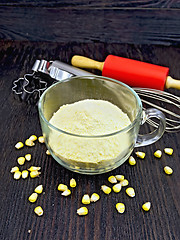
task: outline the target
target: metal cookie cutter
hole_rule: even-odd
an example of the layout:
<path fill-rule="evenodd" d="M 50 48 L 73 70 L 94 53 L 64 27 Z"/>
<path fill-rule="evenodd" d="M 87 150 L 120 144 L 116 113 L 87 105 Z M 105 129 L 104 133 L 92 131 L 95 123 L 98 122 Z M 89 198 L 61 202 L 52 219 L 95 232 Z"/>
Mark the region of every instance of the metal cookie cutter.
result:
<path fill-rule="evenodd" d="M 12 90 L 15 94 L 15 96 L 18 96 L 21 101 L 24 101 L 28 103 L 35 104 L 36 104 L 40 97 L 43 91 L 48 87 L 58 81 L 61 81 L 73 76 L 92 76 L 93 74 L 88 72 L 69 65 L 65 63 L 61 62 L 57 60 L 56 61 L 36 60 L 32 68 L 33 73 L 29 74 L 25 74 L 23 78 L 20 78 L 14 81 L 13 84 Z"/>

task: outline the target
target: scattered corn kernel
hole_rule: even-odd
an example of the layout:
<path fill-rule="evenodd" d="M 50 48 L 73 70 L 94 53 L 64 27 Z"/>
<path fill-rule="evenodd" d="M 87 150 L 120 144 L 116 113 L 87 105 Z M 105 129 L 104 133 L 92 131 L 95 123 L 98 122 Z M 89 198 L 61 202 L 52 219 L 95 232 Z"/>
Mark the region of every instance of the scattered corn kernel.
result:
<path fill-rule="evenodd" d="M 101 189 L 105 194 L 110 194 L 111 190 L 111 188 L 105 185 L 103 185 L 102 184 Z"/>
<path fill-rule="evenodd" d="M 68 189 L 67 189 L 60 194 L 64 196 L 69 196 L 71 193 L 72 192 Z"/>
<path fill-rule="evenodd" d="M 88 209 L 86 207 L 82 207 L 78 209 L 77 210 L 77 214 L 80 215 L 87 215 L 88 213 Z"/>
<path fill-rule="evenodd" d="M 24 145 L 22 142 L 18 142 L 17 144 L 16 142 L 15 148 L 18 149 L 22 148 Z"/>
<path fill-rule="evenodd" d="M 131 187 L 127 188 L 126 191 L 127 195 L 131 197 L 135 197 L 135 192 L 133 188 Z"/>
<path fill-rule="evenodd" d="M 16 180 L 20 179 L 20 178 L 22 174 L 19 170 L 17 171 L 15 171 L 14 174 L 14 179 L 16 179 Z"/>
<path fill-rule="evenodd" d="M 16 166 L 12 168 L 10 172 L 13 173 L 17 171 L 19 171 L 19 167 Z"/>
<path fill-rule="evenodd" d="M 171 155 L 173 154 L 173 149 L 171 148 L 165 148 L 164 151 L 166 154 Z"/>
<path fill-rule="evenodd" d="M 111 183 L 117 183 L 117 178 L 116 180 L 115 176 L 110 176 L 109 178 L 108 176 L 108 181 Z"/>
<path fill-rule="evenodd" d="M 119 183 L 121 183 L 121 187 L 122 185 L 123 187 L 128 185 L 129 183 L 130 182 L 126 179 L 123 180 Z"/>
<path fill-rule="evenodd" d="M 82 203 L 85 204 L 90 204 L 90 198 L 88 194 L 85 194 L 82 198 Z"/>
<path fill-rule="evenodd" d="M 91 196 L 90 200 L 91 202 L 95 202 L 99 200 L 100 198 L 100 197 L 97 193 L 93 193 Z"/>
<path fill-rule="evenodd" d="M 35 145 L 35 144 L 32 140 L 28 139 L 25 141 L 25 145 L 30 147 Z"/>
<path fill-rule="evenodd" d="M 22 173 L 22 178 L 25 179 L 28 177 L 29 172 L 27 170 L 23 170 Z"/>
<path fill-rule="evenodd" d="M 125 205 L 122 203 L 117 203 L 116 206 L 117 211 L 120 213 L 124 213 L 125 209 Z"/>
<path fill-rule="evenodd" d="M 26 154 L 25 157 L 26 160 L 29 161 L 31 160 L 31 154 Z"/>
<path fill-rule="evenodd" d="M 72 178 L 70 181 L 70 187 L 74 188 L 75 186 L 76 188 L 76 180 Z"/>
<path fill-rule="evenodd" d="M 143 152 L 137 152 L 134 154 L 138 155 L 136 156 L 142 159 L 146 158 L 145 157 L 145 153 Z"/>
<path fill-rule="evenodd" d="M 46 150 L 46 154 L 48 155 L 52 155 L 51 154 L 49 150 Z"/>
<path fill-rule="evenodd" d="M 151 206 L 151 203 L 149 202 L 147 202 L 142 205 L 142 209 L 145 211 L 149 211 Z"/>
<path fill-rule="evenodd" d="M 114 192 L 118 193 L 119 192 L 120 192 L 122 187 L 121 183 L 118 183 L 116 184 L 112 187 Z"/>
<path fill-rule="evenodd" d="M 136 163 L 136 161 L 134 157 L 132 156 L 130 156 L 129 159 L 129 164 L 131 165 L 135 165 Z"/>
<path fill-rule="evenodd" d="M 36 202 L 38 195 L 37 193 L 33 193 L 29 196 L 28 200 L 32 203 Z"/>
<path fill-rule="evenodd" d="M 115 176 L 118 181 L 123 181 L 124 179 L 124 175 L 117 175 Z"/>
<path fill-rule="evenodd" d="M 38 176 L 42 173 L 36 170 L 35 171 L 31 171 L 30 173 L 30 177 L 33 178 L 39 177 Z"/>
<path fill-rule="evenodd" d="M 38 136 L 38 140 L 40 143 L 44 143 L 44 138 L 45 137 L 41 136 L 39 138 Z"/>
<path fill-rule="evenodd" d="M 43 210 L 41 206 L 37 206 L 34 210 L 34 211 L 38 216 L 42 216 L 43 214 Z"/>
<path fill-rule="evenodd" d="M 67 186 L 63 184 L 59 184 L 58 187 L 59 192 L 60 191 L 64 191 L 63 192 L 69 188 Z"/>
<path fill-rule="evenodd" d="M 34 192 L 40 194 L 43 192 L 43 185 L 39 185 L 35 188 Z"/>
<path fill-rule="evenodd" d="M 37 171 L 41 169 L 41 167 L 32 166 L 27 170 L 32 171 Z"/>
<path fill-rule="evenodd" d="M 18 157 L 17 161 L 19 165 L 24 165 L 25 161 L 25 157 Z"/>
<path fill-rule="evenodd" d="M 33 141 L 37 140 L 37 136 L 36 135 L 32 135 L 28 138 L 32 141 Z"/>
<path fill-rule="evenodd" d="M 157 150 L 154 152 L 154 156 L 157 158 L 161 158 L 162 154 L 162 151 L 161 150 Z"/>
<path fill-rule="evenodd" d="M 166 166 L 164 167 L 164 171 L 167 175 L 171 175 L 173 172 L 172 168 L 168 167 L 170 166 Z"/>

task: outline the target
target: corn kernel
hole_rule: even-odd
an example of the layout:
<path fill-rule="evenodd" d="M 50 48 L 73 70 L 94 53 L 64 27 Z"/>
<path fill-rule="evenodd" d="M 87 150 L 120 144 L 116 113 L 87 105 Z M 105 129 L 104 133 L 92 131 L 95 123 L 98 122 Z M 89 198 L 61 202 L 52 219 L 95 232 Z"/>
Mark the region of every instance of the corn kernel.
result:
<path fill-rule="evenodd" d="M 25 179 L 28 177 L 29 172 L 27 170 L 23 170 L 22 173 L 22 178 Z"/>
<path fill-rule="evenodd" d="M 36 202 L 38 195 L 37 193 L 33 193 L 29 196 L 28 200 L 32 203 Z"/>
<path fill-rule="evenodd" d="M 151 203 L 149 202 L 147 202 L 142 205 L 142 209 L 145 211 L 149 211 L 151 206 Z"/>
<path fill-rule="evenodd" d="M 71 193 L 72 192 L 68 189 L 67 189 L 60 194 L 64 196 L 69 196 Z"/>
<path fill-rule="evenodd" d="M 48 155 L 52 155 L 51 154 L 49 150 L 46 150 L 46 154 Z"/>
<path fill-rule="evenodd" d="M 166 166 L 164 167 L 164 171 L 167 175 L 171 175 L 173 172 L 172 168 L 168 167 L 170 166 Z"/>
<path fill-rule="evenodd" d="M 70 181 L 70 187 L 74 188 L 75 186 L 76 188 L 76 180 L 72 178 Z"/>
<path fill-rule="evenodd" d="M 28 139 L 25 141 L 25 145 L 31 147 L 35 145 L 35 144 L 32 140 Z"/>
<path fill-rule="evenodd" d="M 161 158 L 162 154 L 162 151 L 161 150 L 157 150 L 154 152 L 154 156 L 157 158 Z"/>
<path fill-rule="evenodd" d="M 31 154 L 26 154 L 25 157 L 26 160 L 29 161 L 31 160 Z"/>
<path fill-rule="evenodd" d="M 41 169 L 41 167 L 32 166 L 27 170 L 32 171 L 37 171 Z"/>
<path fill-rule="evenodd" d="M 23 157 L 19 157 L 17 160 L 18 164 L 20 165 L 24 165 L 25 161 L 25 158 Z"/>
<path fill-rule="evenodd" d="M 133 188 L 131 187 L 127 188 L 126 191 L 127 195 L 131 197 L 135 197 L 135 192 Z"/>
<path fill-rule="evenodd" d="M 44 142 L 44 138 L 45 137 L 41 136 L 37 138 L 39 139 L 37 140 L 41 143 L 44 143 L 45 141 Z"/>
<path fill-rule="evenodd" d="M 40 177 L 38 176 L 42 173 L 40 171 L 39 173 L 36 169 L 35 171 L 31 171 L 30 173 L 30 177 L 33 178 Z"/>
<path fill-rule="evenodd" d="M 93 193 L 91 196 L 90 200 L 91 202 L 95 202 L 99 200 L 100 198 L 100 197 L 97 193 Z"/>
<path fill-rule="evenodd" d="M 43 210 L 41 206 L 37 206 L 34 210 L 34 211 L 38 216 L 42 216 L 43 214 Z"/>
<path fill-rule="evenodd" d="M 16 166 L 12 168 L 10 172 L 13 173 L 17 171 L 19 171 L 19 167 Z"/>
<path fill-rule="evenodd" d="M 102 184 L 101 189 L 105 194 L 110 194 L 111 190 L 111 188 L 105 185 L 103 185 Z"/>
<path fill-rule="evenodd" d="M 58 187 L 59 192 L 60 191 L 64 191 L 63 192 L 69 188 L 67 186 L 63 184 L 59 184 Z"/>
<path fill-rule="evenodd" d="M 116 184 L 112 187 L 114 192 L 119 193 L 120 192 L 122 187 L 121 183 L 118 183 Z"/>
<path fill-rule="evenodd" d="M 115 176 L 118 181 L 123 181 L 124 179 L 124 175 L 117 175 Z"/>
<path fill-rule="evenodd" d="M 87 215 L 88 213 L 88 209 L 86 207 L 82 207 L 78 209 L 77 210 L 77 214 L 80 215 Z"/>
<path fill-rule="evenodd" d="M 108 176 L 108 181 L 111 183 L 117 183 L 117 178 L 116 180 L 115 176 L 110 176 L 109 178 Z"/>
<path fill-rule="evenodd" d="M 145 153 L 143 152 L 137 152 L 134 154 L 138 155 L 136 156 L 142 159 L 146 158 L 145 157 Z"/>
<path fill-rule="evenodd" d="M 35 188 L 34 192 L 40 194 L 43 192 L 43 185 L 39 185 Z"/>
<path fill-rule="evenodd" d="M 24 145 L 22 142 L 18 142 L 17 144 L 16 142 L 15 148 L 18 149 L 22 148 Z"/>
<path fill-rule="evenodd" d="M 90 204 L 90 198 L 88 194 L 85 194 L 82 198 L 82 203 L 85 204 Z"/>
<path fill-rule="evenodd" d="M 165 148 L 164 151 L 166 154 L 171 155 L 173 154 L 173 149 L 171 148 Z"/>
<path fill-rule="evenodd" d="M 136 161 L 134 157 L 132 156 L 130 156 L 129 159 L 129 164 L 131 165 L 135 165 L 136 163 Z"/>
<path fill-rule="evenodd" d="M 22 174 L 19 170 L 17 171 L 15 171 L 14 174 L 14 179 L 16 179 L 16 180 L 20 179 L 20 178 Z"/>
<path fill-rule="evenodd" d="M 124 213 L 125 209 L 125 205 L 122 203 L 117 203 L 116 206 L 117 211 L 120 213 Z"/>
<path fill-rule="evenodd" d="M 32 135 L 28 138 L 32 141 L 33 141 L 37 140 L 37 136 L 36 135 Z"/>
<path fill-rule="evenodd" d="M 121 183 L 121 187 L 122 185 L 123 187 L 128 185 L 129 183 L 127 179 L 125 179 L 119 183 Z"/>

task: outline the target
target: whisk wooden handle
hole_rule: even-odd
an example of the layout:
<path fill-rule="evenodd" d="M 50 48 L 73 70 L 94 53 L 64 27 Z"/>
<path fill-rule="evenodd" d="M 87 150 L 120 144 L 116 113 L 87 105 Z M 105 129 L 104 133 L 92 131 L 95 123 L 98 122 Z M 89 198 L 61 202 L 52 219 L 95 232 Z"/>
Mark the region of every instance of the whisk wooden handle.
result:
<path fill-rule="evenodd" d="M 164 90 L 164 88 L 173 88 L 180 89 L 180 81 L 172 78 L 168 76 L 169 68 L 160 66 L 139 61 L 120 57 L 111 55 L 107 56 L 105 62 L 100 62 L 90 59 L 86 57 L 74 55 L 71 61 L 72 65 L 82 68 L 86 68 L 97 69 L 101 71 L 103 76 L 110 77 L 121 81 L 133 87 L 139 87 L 156 89 L 160 90 Z"/>
<path fill-rule="evenodd" d="M 165 88 L 170 89 L 168 88 L 172 88 L 180 90 L 180 80 L 173 79 L 171 76 L 168 76 L 166 80 L 165 87 Z"/>

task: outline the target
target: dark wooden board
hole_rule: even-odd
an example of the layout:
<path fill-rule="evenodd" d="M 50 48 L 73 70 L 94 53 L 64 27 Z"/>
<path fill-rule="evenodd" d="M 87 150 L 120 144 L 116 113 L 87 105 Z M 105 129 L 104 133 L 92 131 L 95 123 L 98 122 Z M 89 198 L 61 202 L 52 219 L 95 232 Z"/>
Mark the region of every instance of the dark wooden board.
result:
<path fill-rule="evenodd" d="M 180 10 L 177 8 L 147 8 L 119 7 L 115 5 L 105 6 L 77 5 L 71 6 L 58 7 L 38 6 L 30 6 L 26 5 L 21 7 L 17 6 L 0 6 L 0 14 L 1 18 L 0 25 L 0 39 L 17 40 L 41 41 L 62 42 L 71 42 L 84 43 L 97 42 L 110 43 L 151 44 L 172 45 L 176 45 L 180 44 Z"/>
<path fill-rule="evenodd" d="M 123 0 L 118 0 L 120 1 L 115 0 L 111 1 L 107 0 L 94 0 L 90 1 L 84 0 L 78 1 L 80 0 L 65 0 L 57 1 L 59 0 L 51 1 L 47 0 L 43 1 L 33 0 L 32 1 L 26 0 L 16 0 L 10 1 L 4 0 L 0 0 L 0 5 L 9 6 L 41 6 L 58 7 L 63 7 L 70 8 L 68 7 L 82 8 L 86 7 L 97 8 L 103 8 L 105 7 L 110 8 L 114 7 L 123 8 L 171 8 L 179 8 L 180 6 L 180 1 L 178 0 L 174 1 L 158 0 L 138 0 L 140 1 L 134 0 L 125 1 Z"/>
<path fill-rule="evenodd" d="M 16 142 L 23 141 L 32 134 L 41 135 L 41 131 L 36 107 L 26 104 L 15 99 L 11 90 L 13 81 L 27 72 L 31 72 L 31 68 L 36 58 L 51 60 L 59 59 L 70 64 L 70 58 L 75 54 L 81 54 L 102 61 L 110 53 L 170 67 L 170 72 L 173 77 L 180 78 L 179 64 L 180 60 L 180 49 L 176 47 L 167 47 L 147 45 L 140 45 L 97 43 L 68 43 L 26 42 L 0 41 L 0 116 L 1 132 L 0 144 L 1 148 L 0 189 L 1 196 L 0 201 L 0 240 L 46 239 L 83 240 L 87 239 L 140 240 L 144 239 L 159 240 L 176 240 L 180 239 L 179 225 L 180 211 L 179 196 L 180 192 L 179 173 L 180 164 L 179 133 L 165 133 L 161 140 L 154 144 L 138 149 L 146 152 L 146 160 L 138 160 L 137 165 L 133 167 L 126 163 L 110 173 L 94 176 L 79 175 L 63 168 L 50 156 L 46 156 L 46 146 L 38 143 L 32 148 L 24 148 L 18 151 L 14 147 Z M 108 197 L 100 191 L 100 185 L 108 184 L 107 177 L 119 173 L 124 174 L 136 191 L 136 197 L 132 199 L 126 196 L 124 188 L 119 194 L 111 193 Z M 10 171 L 11 167 L 15 166 L 17 157 L 22 156 L 28 152 L 32 153 L 32 160 L 20 169 L 25 169 L 32 165 L 43 167 L 41 177 L 34 179 L 14 180 Z M 75 210 L 81 206 L 81 198 L 83 194 L 97 192 L 102 196 L 100 201 L 89 206 L 89 214 L 84 217 L 79 217 Z M 77 181 L 77 186 L 69 197 L 62 197 L 57 190 L 58 183 L 68 183 L 73 176 Z M 33 204 L 28 202 L 27 198 L 38 184 L 43 184 L 45 193 L 39 197 L 37 203 Z M 163 149 L 171 146 L 174 150 L 173 156 L 168 156 L 164 154 L 160 160 L 154 159 L 153 154 L 156 149 Z M 117 213 L 114 205 L 118 202 L 125 202 L 127 211 L 122 215 Z M 38 217 L 32 212 L 36 205 L 41 205 L 45 211 L 43 217 Z M 141 210 L 141 205 L 146 201 L 151 201 L 152 205 L 151 211 L 146 213 Z M 162 168 L 166 165 L 170 166 L 175 170 L 172 176 L 165 175 Z M 179 91 L 171 90 L 174 94 L 178 95 Z M 149 132 L 150 128 L 146 125 L 144 129 Z"/>

